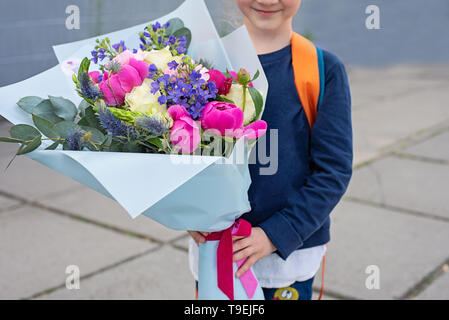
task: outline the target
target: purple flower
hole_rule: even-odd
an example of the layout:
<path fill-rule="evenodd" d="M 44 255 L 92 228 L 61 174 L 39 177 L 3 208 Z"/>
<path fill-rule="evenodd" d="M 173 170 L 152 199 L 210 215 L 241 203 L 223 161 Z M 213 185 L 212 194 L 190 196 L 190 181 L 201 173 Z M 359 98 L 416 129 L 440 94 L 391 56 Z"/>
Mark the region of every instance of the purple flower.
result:
<path fill-rule="evenodd" d="M 172 61 L 167 64 L 168 66 L 171 70 L 174 70 L 180 65 L 174 60 Z"/>

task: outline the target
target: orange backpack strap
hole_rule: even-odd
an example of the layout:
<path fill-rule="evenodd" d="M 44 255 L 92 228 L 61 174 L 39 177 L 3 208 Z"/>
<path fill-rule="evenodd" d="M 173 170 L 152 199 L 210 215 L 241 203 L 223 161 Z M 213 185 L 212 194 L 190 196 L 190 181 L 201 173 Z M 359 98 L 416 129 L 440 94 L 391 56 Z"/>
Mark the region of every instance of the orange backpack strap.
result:
<path fill-rule="evenodd" d="M 311 129 L 316 119 L 318 106 L 322 98 L 324 90 L 324 67 L 321 50 L 317 47 L 309 40 L 295 32 L 293 32 L 291 43 L 292 45 L 292 63 L 294 71 L 295 82 L 299 97 L 308 120 L 310 129 Z"/>

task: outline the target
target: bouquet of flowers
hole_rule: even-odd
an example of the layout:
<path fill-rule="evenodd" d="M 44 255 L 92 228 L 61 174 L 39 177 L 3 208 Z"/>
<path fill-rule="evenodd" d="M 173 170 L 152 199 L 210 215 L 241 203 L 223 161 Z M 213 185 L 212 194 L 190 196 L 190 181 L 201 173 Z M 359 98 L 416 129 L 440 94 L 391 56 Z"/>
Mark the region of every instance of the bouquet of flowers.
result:
<path fill-rule="evenodd" d="M 87 58 L 66 60 L 60 65 L 65 74 L 69 75 L 81 100 L 78 105 L 63 97 L 30 95 L 19 99 L 15 111 L 5 108 L 0 110 L 1 114 L 15 124 L 10 131 L 10 137 L 0 137 L 0 142 L 20 143 L 16 156 L 24 154 L 118 201 L 133 218 L 142 213 L 172 229 L 208 231 L 214 232 L 209 241 L 200 248 L 199 298 L 264 298 L 251 270 L 238 281 L 233 280 L 232 234 L 248 235 L 251 229 L 246 221 L 236 221 L 241 214 L 250 210 L 247 195 L 250 179 L 248 169 L 248 150 L 266 130 L 266 123 L 261 118 L 264 102 L 263 95 L 253 84 L 261 74 L 258 70 L 252 75 L 242 67 L 235 73 L 228 62 L 225 70 L 214 67 L 216 55 L 204 52 L 208 59 L 202 58 L 201 41 L 197 42 L 195 59 L 188 53 L 195 36 L 180 17 L 181 7 L 170 18 L 147 24 L 141 31 L 125 33 L 138 39 L 139 47 L 128 48 L 126 40 L 112 41 L 110 37 L 96 40 Z M 188 0 L 183 4 L 185 11 L 207 11 L 203 2 Z M 5 88 L 4 94 L 14 97 L 24 88 L 20 84 Z M 47 72 L 46 80 L 57 81 L 54 70 Z M 228 54 L 218 36 L 213 40 L 220 44 L 221 53 Z M 86 52 L 89 43 L 79 52 Z M 151 169 L 151 180 L 148 174 Z"/>

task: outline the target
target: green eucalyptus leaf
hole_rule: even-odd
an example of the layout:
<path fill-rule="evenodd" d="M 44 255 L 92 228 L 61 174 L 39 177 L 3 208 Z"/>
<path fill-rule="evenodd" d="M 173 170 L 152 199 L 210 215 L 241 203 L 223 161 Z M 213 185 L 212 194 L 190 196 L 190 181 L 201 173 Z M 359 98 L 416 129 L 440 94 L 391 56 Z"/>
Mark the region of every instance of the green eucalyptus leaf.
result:
<path fill-rule="evenodd" d="M 77 127 L 79 128 L 79 126 L 75 123 L 71 121 L 60 121 L 62 122 L 58 122 L 55 126 L 61 137 L 65 139 L 72 128 Z"/>
<path fill-rule="evenodd" d="M 28 113 L 32 113 L 33 108 L 43 101 L 44 99 L 41 98 L 36 96 L 28 96 L 20 99 L 17 103 L 18 106 L 22 109 Z"/>
<path fill-rule="evenodd" d="M 90 106 L 92 105 L 87 101 L 84 99 L 83 99 L 78 106 L 78 112 L 81 117 L 84 117 L 85 115 L 85 110 Z"/>
<path fill-rule="evenodd" d="M 61 142 L 59 141 L 55 141 L 54 143 L 49 146 L 44 149 L 46 150 L 54 150 L 58 147 Z"/>
<path fill-rule="evenodd" d="M 11 137 L 11 138 L 15 139 L 24 140 L 26 141 L 34 139 L 36 137 L 41 136 L 40 132 L 35 128 L 29 125 L 25 124 L 17 124 L 19 125 L 15 125 L 9 130 Z"/>
<path fill-rule="evenodd" d="M 166 30 L 166 34 L 169 36 L 173 34 L 176 31 L 184 27 L 184 25 L 183 21 L 179 18 L 173 18 L 168 21 L 170 24 L 168 28 Z"/>
<path fill-rule="evenodd" d="M 90 132 L 91 132 L 92 136 L 91 137 L 91 141 L 97 144 L 100 144 L 104 142 L 105 138 L 104 134 L 95 128 L 90 127 L 86 126 L 79 126 L 84 130 Z"/>
<path fill-rule="evenodd" d="M 59 97 L 49 96 L 50 101 L 53 106 L 54 113 L 59 117 L 65 120 L 69 120 L 69 121 L 74 119 L 78 112 L 78 110 L 74 103 L 69 100 L 62 97 Z"/>
<path fill-rule="evenodd" d="M 33 114 L 46 119 L 53 123 L 57 123 L 64 120 L 63 118 L 57 116 L 55 112 L 54 107 L 50 100 L 49 99 L 45 99 L 40 103 L 33 108 L 32 110 L 32 114 Z"/>
<path fill-rule="evenodd" d="M 16 155 L 22 155 L 33 151 L 38 148 L 41 144 L 41 138 L 43 138 L 39 135 L 40 136 L 36 136 L 30 143 L 26 144 L 22 144 L 18 151 L 17 151 Z"/>
<path fill-rule="evenodd" d="M 47 137 L 47 138 L 56 139 L 60 138 L 60 135 L 56 127 L 53 123 L 46 119 L 35 115 L 32 115 L 33 121 L 36 127 L 40 130 L 43 135 Z"/>

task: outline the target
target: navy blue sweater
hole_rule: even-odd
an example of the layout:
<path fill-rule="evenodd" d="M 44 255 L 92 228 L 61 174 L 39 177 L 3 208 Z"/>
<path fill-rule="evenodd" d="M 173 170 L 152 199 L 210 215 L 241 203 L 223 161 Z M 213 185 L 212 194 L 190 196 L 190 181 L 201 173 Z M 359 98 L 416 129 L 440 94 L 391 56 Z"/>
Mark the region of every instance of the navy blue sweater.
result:
<path fill-rule="evenodd" d="M 317 117 L 311 131 L 295 85 L 290 45 L 272 53 L 258 55 L 269 84 L 266 104 L 262 119 L 268 123 L 268 130 L 264 138 L 257 142 L 257 148 L 260 143 L 266 143 L 267 156 L 272 157 L 276 155 L 268 155 L 274 136 L 270 139 L 270 129 L 278 129 L 277 171 L 271 175 L 260 174 L 259 169 L 271 167 L 253 153 L 251 159 L 257 158 L 257 162 L 249 165 L 252 182 L 248 193 L 252 210 L 244 214 L 242 218 L 263 229 L 275 246 L 279 255 L 285 260 L 295 250 L 327 243 L 330 239 L 330 214 L 347 189 L 352 173 L 353 149 L 351 115 L 351 100 L 347 76 L 344 65 L 335 55 L 323 50 L 325 69 L 325 90 L 322 102 L 318 109 Z M 255 147 L 251 152 L 257 152 Z"/>

